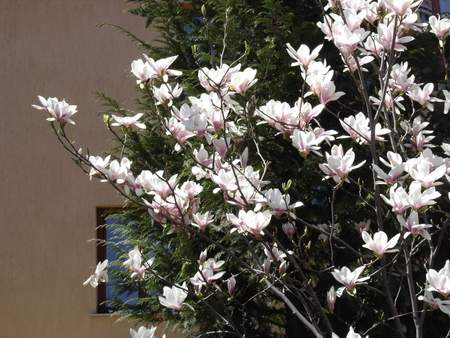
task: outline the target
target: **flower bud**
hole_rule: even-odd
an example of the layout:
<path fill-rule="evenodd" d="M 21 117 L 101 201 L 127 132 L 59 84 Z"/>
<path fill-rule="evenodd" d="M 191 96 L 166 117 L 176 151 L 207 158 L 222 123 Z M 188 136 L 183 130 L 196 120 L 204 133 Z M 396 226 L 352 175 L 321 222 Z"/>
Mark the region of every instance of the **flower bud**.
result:
<path fill-rule="evenodd" d="M 370 218 L 369 220 L 363 221 L 356 223 L 355 224 L 355 230 L 356 230 L 360 233 L 362 233 L 364 231 L 369 231 L 371 222 Z"/>
<path fill-rule="evenodd" d="M 227 284 L 228 292 L 230 295 L 231 296 L 233 296 L 235 292 L 236 282 L 236 280 L 234 276 L 232 276 L 227 280 Z"/>
<path fill-rule="evenodd" d="M 201 12 L 204 18 L 205 17 L 206 19 L 207 15 L 206 6 L 203 4 L 201 7 Z"/>
<path fill-rule="evenodd" d="M 265 273 L 269 273 L 270 271 L 271 264 L 271 260 L 270 259 L 266 259 L 263 264 L 263 270 Z"/>
<path fill-rule="evenodd" d="M 199 265 L 203 264 L 206 261 L 207 257 L 207 249 L 206 249 L 200 253 L 199 260 Z"/>
<path fill-rule="evenodd" d="M 333 312 L 335 307 L 336 297 L 336 292 L 334 286 L 332 286 L 327 293 L 327 306 L 330 312 Z"/>
<path fill-rule="evenodd" d="M 282 276 L 286 271 L 288 266 L 288 262 L 284 260 L 280 263 L 279 270 L 279 272 Z"/>
<path fill-rule="evenodd" d="M 292 240 L 294 235 L 296 231 L 294 225 L 291 223 L 285 223 L 282 225 L 282 229 L 286 236 L 291 240 Z"/>

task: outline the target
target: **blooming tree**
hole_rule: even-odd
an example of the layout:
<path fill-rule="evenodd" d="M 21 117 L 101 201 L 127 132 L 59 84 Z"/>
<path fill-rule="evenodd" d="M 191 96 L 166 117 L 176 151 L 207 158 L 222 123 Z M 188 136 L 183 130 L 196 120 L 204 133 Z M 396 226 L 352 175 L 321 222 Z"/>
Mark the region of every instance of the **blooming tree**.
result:
<path fill-rule="evenodd" d="M 111 184 L 130 204 L 142 210 L 171 236 L 175 233 L 202 243 L 202 247 L 194 246 L 196 260 L 186 257 L 194 267 L 188 279 L 180 272 L 169 279 L 158 271 L 157 257 L 151 252 L 142 252 L 138 244 L 121 263 L 129 270 L 127 277 L 135 284 L 150 279 L 159 281 L 165 285 L 154 297 L 162 307 L 170 309 L 174 321 L 182 320 L 184 314 L 206 306 L 218 321 L 216 336 L 248 336 L 232 312 L 239 307 L 245 315 L 245 302 L 235 302 L 238 293 L 247 293 L 247 281 L 252 280 L 257 287 L 247 300 L 261 299 L 275 307 L 287 309 L 310 335 L 317 337 L 364 337 L 368 336 L 423 337 L 427 321 L 440 320 L 448 324 L 450 313 L 450 261 L 441 247 L 448 236 L 449 215 L 450 145 L 434 134 L 431 123 L 434 115 L 448 113 L 450 94 L 433 83 L 420 83 L 403 57 L 417 32 L 431 31 L 439 42 L 439 50 L 444 55 L 445 40 L 450 31 L 450 21 L 432 16 L 428 24 L 419 24 L 416 10 L 421 1 L 405 0 L 330 0 L 323 8 L 323 18 L 317 24 L 323 33 L 326 44 L 335 44 L 343 65 L 333 70 L 322 53 L 323 45 L 294 47 L 287 42 L 286 55 L 298 71 L 299 97 L 295 102 L 282 102 L 268 94 L 256 98 L 251 91 L 260 84 L 256 69 L 241 65 L 239 60 L 224 61 L 226 43 L 217 66 L 197 66 L 198 92 L 185 94 L 182 72 L 175 69 L 176 56 L 155 60 L 148 56 L 131 62 L 131 71 L 143 96 L 153 104 L 153 113 L 120 111 L 122 115 L 108 114 L 104 123 L 120 143 L 122 150 L 104 157 L 80 151 L 67 133 L 78 107 L 54 98 L 39 97 L 40 104 L 33 107 L 45 111 L 58 140 L 89 176 Z M 125 155 L 128 135 L 141 138 L 150 128 L 160 130 L 162 141 L 171 147 L 173 156 L 185 159 L 179 171 L 169 172 L 163 165 L 155 170 L 143 160 L 138 166 Z M 308 216 L 314 203 L 312 194 L 298 192 L 298 182 L 321 176 L 327 189 L 326 224 Z M 274 152 L 291 152 L 297 165 L 291 177 L 277 177 L 272 170 L 278 160 Z M 107 261 L 100 263 L 85 283 L 94 287 L 108 280 Z M 155 329 L 141 328 L 129 331 L 133 337 L 154 337 Z M 338 78 L 344 76 L 353 82 L 351 91 L 339 90 Z M 349 215 L 344 219 L 335 205 L 345 198 Z M 274 319 L 270 335 L 281 335 L 275 327 L 282 326 Z M 356 210 L 362 210 L 366 218 L 360 219 Z M 320 250 L 322 255 L 312 256 L 313 250 Z"/>

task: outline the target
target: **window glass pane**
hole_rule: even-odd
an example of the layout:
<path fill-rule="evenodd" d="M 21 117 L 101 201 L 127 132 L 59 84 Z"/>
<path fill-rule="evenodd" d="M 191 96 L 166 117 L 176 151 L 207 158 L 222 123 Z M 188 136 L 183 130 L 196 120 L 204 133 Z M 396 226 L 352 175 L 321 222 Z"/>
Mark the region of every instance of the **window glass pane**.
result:
<path fill-rule="evenodd" d="M 441 0 L 440 5 L 441 13 L 446 16 L 448 16 L 450 12 L 450 0 Z"/>
<path fill-rule="evenodd" d="M 106 242 L 105 247 L 99 247 L 99 255 L 98 260 L 108 259 L 109 263 L 114 265 L 114 270 L 121 272 L 128 273 L 126 267 L 123 268 L 122 261 L 116 262 L 120 256 L 128 252 L 133 248 L 129 245 L 124 243 L 124 237 L 115 229 L 114 224 L 119 224 L 123 222 L 122 216 L 114 214 L 114 210 L 98 209 L 98 226 L 103 226 L 103 230 L 98 232 L 98 239 Z M 112 306 L 111 302 L 123 302 L 129 305 L 136 305 L 139 297 L 139 293 L 138 289 L 133 290 L 121 288 L 121 278 L 117 278 L 111 268 L 108 274 L 109 280 L 103 287 L 98 289 L 98 312 L 107 313 L 115 310 Z"/>

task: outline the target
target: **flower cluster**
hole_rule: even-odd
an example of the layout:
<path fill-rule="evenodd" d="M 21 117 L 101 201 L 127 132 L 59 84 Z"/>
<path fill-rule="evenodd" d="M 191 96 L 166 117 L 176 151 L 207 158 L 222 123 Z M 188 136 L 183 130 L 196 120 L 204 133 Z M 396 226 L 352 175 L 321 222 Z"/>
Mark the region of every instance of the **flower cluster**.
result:
<path fill-rule="evenodd" d="M 450 181 L 450 145 L 431 129 L 430 116 L 449 112 L 450 94 L 431 83 L 418 83 L 403 55 L 416 33 L 428 29 L 438 38 L 441 53 L 450 30 L 449 20 L 431 16 L 429 25 L 419 24 L 416 10 L 420 0 L 329 0 L 322 21 L 317 24 L 326 38 L 335 45 L 342 59 L 342 75 L 321 56 L 323 44 L 311 48 L 303 44 L 296 49 L 288 43 L 286 56 L 293 59 L 291 66 L 299 70 L 298 80 L 302 88 L 294 102 L 283 102 L 272 97 L 254 98 L 251 91 L 259 84 L 256 69 L 244 67 L 236 62 L 199 68 L 197 75 L 200 91 L 196 96 L 179 81 L 183 73 L 171 68 L 178 56 L 155 60 L 148 56 L 132 62 L 131 69 L 146 100 L 152 101 L 153 112 L 162 136 L 172 152 L 185 160 L 179 172 L 133 164 L 126 155 L 87 156 L 74 149 L 64 130 L 77 108 L 57 99 L 38 97 L 41 105 L 33 107 L 47 112 L 59 139 L 83 167 L 88 175 L 110 183 L 134 204 L 147 211 L 151 218 L 171 234 L 181 233 L 190 239 L 202 239 L 191 247 L 196 250 L 173 281 L 159 275 L 153 254 L 139 245 L 129 252 L 123 264 L 129 270 L 133 282 L 154 278 L 164 280 L 161 296 L 157 297 L 161 306 L 179 312 L 212 299 L 227 302 L 238 294 L 236 276 L 252 276 L 258 286 L 265 284 L 255 296 L 278 297 L 316 337 L 335 335 L 327 317 L 337 310 L 337 298 L 350 296 L 366 311 L 375 298 L 355 291 L 361 287 L 381 294 L 389 300 L 372 314 L 393 319 L 399 337 L 404 337 L 402 321 L 406 314 L 400 314 L 388 280 L 399 287 L 397 298 L 407 293 L 416 332 L 422 330 L 423 320 L 418 318 L 417 294 L 423 302 L 423 313 L 430 307 L 450 316 L 450 260 L 438 272 L 435 261 L 448 227 L 448 185 Z M 265 155 L 278 150 L 268 149 L 270 142 L 289 148 L 300 168 L 290 171 L 296 177 L 276 177 Z M 108 125 L 124 135 L 145 133 L 150 126 L 145 112 L 129 116 L 110 115 Z M 324 181 L 320 187 L 331 195 L 318 204 L 314 191 L 302 191 L 301 182 L 311 171 Z M 99 264 L 85 283 L 94 287 L 108 280 L 106 261 Z M 354 82 L 355 96 L 339 91 L 341 75 Z M 130 330 L 132 337 L 155 337 L 155 328 L 140 327 L 138 331 Z M 335 210 L 342 195 L 353 201 L 344 214 Z M 221 313 L 217 313 L 227 329 L 239 331 Z M 327 211 L 322 215 L 309 215 L 317 204 Z M 308 255 L 320 247 L 320 259 L 308 259 Z M 364 218 L 353 219 L 353 210 L 364 210 Z M 350 326 L 346 337 L 363 337 Z M 327 280 L 333 278 L 341 285 L 337 290 Z M 365 334 L 384 322 L 370 326 Z M 351 105 L 340 103 L 347 98 Z M 126 139 L 119 139 L 125 148 Z"/>

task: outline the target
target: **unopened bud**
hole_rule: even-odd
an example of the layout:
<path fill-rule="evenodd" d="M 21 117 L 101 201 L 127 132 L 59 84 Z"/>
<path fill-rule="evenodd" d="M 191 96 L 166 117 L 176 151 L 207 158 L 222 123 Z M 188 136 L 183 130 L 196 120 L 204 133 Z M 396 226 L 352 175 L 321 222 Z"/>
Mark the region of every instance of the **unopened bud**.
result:
<path fill-rule="evenodd" d="M 204 18 L 205 16 L 205 19 L 207 15 L 206 6 L 204 4 L 201 6 L 201 12 Z"/>
<path fill-rule="evenodd" d="M 228 292 L 230 295 L 231 296 L 233 296 L 235 292 L 236 282 L 236 280 L 234 276 L 232 276 L 227 280 L 227 284 Z"/>
<path fill-rule="evenodd" d="M 327 306 L 330 312 L 333 312 L 335 307 L 336 297 L 336 292 L 334 286 L 332 286 L 327 293 Z"/>
<path fill-rule="evenodd" d="M 263 266 L 263 270 L 265 273 L 269 273 L 270 272 L 271 262 L 269 259 L 266 259 L 264 262 Z"/>
<path fill-rule="evenodd" d="M 207 259 L 207 249 L 206 249 L 200 253 L 199 259 L 199 263 L 200 265 L 204 263 Z"/>
<path fill-rule="evenodd" d="M 288 262 L 286 261 L 282 261 L 280 264 L 279 268 L 279 272 L 281 275 L 285 273 L 286 271 L 288 266 Z"/>
<path fill-rule="evenodd" d="M 282 229 L 286 236 L 291 240 L 292 240 L 294 235 L 296 231 L 294 225 L 291 223 L 285 223 L 282 225 Z"/>

